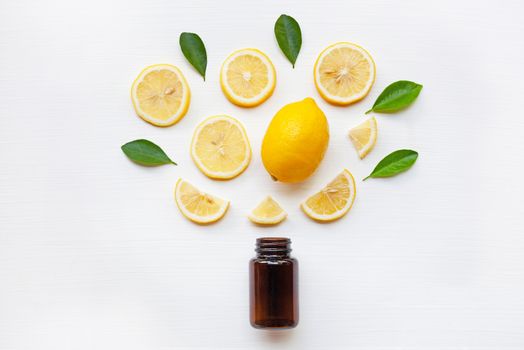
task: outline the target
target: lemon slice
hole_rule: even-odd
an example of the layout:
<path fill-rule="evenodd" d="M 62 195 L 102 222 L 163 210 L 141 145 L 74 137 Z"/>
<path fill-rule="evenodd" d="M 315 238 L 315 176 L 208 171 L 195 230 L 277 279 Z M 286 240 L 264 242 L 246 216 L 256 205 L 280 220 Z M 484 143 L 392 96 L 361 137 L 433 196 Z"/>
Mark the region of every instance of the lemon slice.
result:
<path fill-rule="evenodd" d="M 333 104 L 340 105 L 348 105 L 360 100 L 366 96 L 370 90 L 375 80 L 375 64 L 372 58 L 366 50 L 356 44 L 345 42 L 341 42 L 332 45 L 323 50 L 320 54 L 315 63 L 314 70 L 314 78 L 317 89 L 321 96 L 327 101 Z"/>
<path fill-rule="evenodd" d="M 131 90 L 131 97 L 136 112 L 141 118 L 150 123 L 157 126 L 168 126 L 172 125 L 181 119 L 186 113 L 189 107 L 190 101 L 190 90 L 185 78 L 177 67 L 167 64 L 157 64 L 145 68 L 134 81 Z"/>
<path fill-rule="evenodd" d="M 330 183 L 317 193 L 311 196 L 302 203 L 301 206 L 306 215 L 315 220 L 324 222 L 333 221 L 343 216 L 349 211 L 353 204 L 356 193 L 356 188 L 354 179 L 351 173 L 346 169 L 339 174 Z"/>
<path fill-rule="evenodd" d="M 228 116 L 221 115 L 208 118 L 199 124 L 194 133 L 191 146 L 191 155 L 193 160 L 199 169 L 207 176 L 214 179 L 230 179 L 236 177 L 246 169 L 251 159 L 251 148 L 244 128 L 238 120 Z"/>
<path fill-rule="evenodd" d="M 262 103 L 270 97 L 274 90 L 276 82 L 276 75 L 274 67 L 269 58 L 263 53 L 256 49 L 249 48 L 236 51 L 229 56 L 224 62 L 221 69 L 220 78 L 221 87 L 224 93 L 230 102 L 239 106 L 246 107 L 253 107 Z"/>
<path fill-rule="evenodd" d="M 229 206 L 229 201 L 227 201 L 218 197 L 202 192 L 191 184 L 181 179 L 178 179 L 175 189 L 175 200 L 179 209 L 184 216 L 195 223 L 206 224 L 214 222 L 222 218 L 225 214 Z"/>
<path fill-rule="evenodd" d="M 256 207 L 248 217 L 252 222 L 257 224 L 264 225 L 274 225 L 279 223 L 283 221 L 288 215 L 272 197 L 268 196 Z"/>
<path fill-rule="evenodd" d="M 373 148 L 376 142 L 378 133 L 377 123 L 375 117 L 372 117 L 359 125 L 353 128 L 349 132 L 349 137 L 351 141 L 356 149 L 359 155 L 360 159 L 363 159 Z"/>

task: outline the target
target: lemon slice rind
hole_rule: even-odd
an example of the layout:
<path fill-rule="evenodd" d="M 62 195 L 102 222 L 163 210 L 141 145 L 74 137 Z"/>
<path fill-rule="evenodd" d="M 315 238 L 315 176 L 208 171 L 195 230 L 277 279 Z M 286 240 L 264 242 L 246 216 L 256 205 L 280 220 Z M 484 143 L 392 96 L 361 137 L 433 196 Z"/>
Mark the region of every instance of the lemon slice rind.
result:
<path fill-rule="evenodd" d="M 251 160 L 251 149 L 248 137 L 244 127 L 238 120 L 226 115 L 219 115 L 217 116 L 213 116 L 206 119 L 199 124 L 195 130 L 191 144 L 191 156 L 197 167 L 207 176 L 213 179 L 225 180 L 235 178 L 246 170 Z M 242 141 L 244 142 L 246 149 L 246 153 L 243 160 L 236 169 L 227 172 L 215 171 L 209 168 L 200 158 L 197 154 L 196 148 L 198 144 L 200 134 L 204 128 L 217 121 L 226 121 L 238 128 L 242 136 Z"/>
<path fill-rule="evenodd" d="M 227 211 L 229 207 L 229 201 L 223 199 L 206 193 L 199 190 L 197 188 L 186 181 L 180 178 L 177 182 L 175 188 L 175 201 L 179 209 L 183 216 L 192 221 L 199 224 L 207 224 L 215 222 L 219 220 L 224 216 Z M 218 206 L 218 210 L 214 213 L 206 216 L 196 214 L 189 210 L 182 197 L 184 193 L 182 193 L 181 188 L 183 184 L 189 185 L 194 192 L 194 200 L 204 200 L 211 201 L 215 202 Z M 203 197 L 201 198 L 197 198 L 197 194 Z"/>
<path fill-rule="evenodd" d="M 190 91 L 189 86 L 185 78 L 179 68 L 170 64 L 157 64 L 146 67 L 133 82 L 131 90 L 131 97 L 135 111 L 140 118 L 156 126 L 164 127 L 173 125 L 185 116 L 189 108 L 190 100 Z M 143 110 L 140 106 L 137 90 L 139 85 L 144 79 L 146 75 L 154 71 L 159 71 L 162 70 L 168 70 L 176 74 L 182 85 L 183 89 L 180 107 L 170 118 L 163 120 L 150 115 Z"/>

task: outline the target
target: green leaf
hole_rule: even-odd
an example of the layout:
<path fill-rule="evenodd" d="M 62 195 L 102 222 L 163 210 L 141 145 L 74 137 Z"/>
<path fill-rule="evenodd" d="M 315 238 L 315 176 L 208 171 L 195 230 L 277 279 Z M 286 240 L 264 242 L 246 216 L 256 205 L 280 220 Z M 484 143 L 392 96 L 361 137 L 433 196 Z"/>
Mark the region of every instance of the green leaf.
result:
<path fill-rule="evenodd" d="M 423 86 L 414 82 L 401 80 L 393 83 L 384 89 L 375 102 L 372 108 L 366 112 L 367 115 L 370 111 L 381 113 L 393 113 L 409 106 L 418 96 Z"/>
<path fill-rule="evenodd" d="M 138 139 L 125 144 L 121 147 L 122 150 L 129 159 L 138 164 L 146 166 L 157 166 L 167 164 L 171 164 L 178 165 L 169 158 L 161 148 L 152 142 L 144 139 Z"/>
<path fill-rule="evenodd" d="M 297 57 L 301 48 L 302 42 L 302 37 L 300 27 L 297 21 L 293 17 L 282 14 L 278 19 L 275 24 L 274 28 L 275 36 L 277 40 L 279 46 L 285 55 L 292 64 L 294 68 Z"/>
<path fill-rule="evenodd" d="M 411 150 L 397 150 L 388 155 L 380 161 L 370 175 L 362 180 L 365 180 L 371 177 L 374 178 L 390 177 L 396 175 L 409 169 L 416 161 L 418 157 L 418 152 Z"/>
<path fill-rule="evenodd" d="M 205 82 L 205 76 L 207 64 L 207 55 L 205 47 L 203 42 L 197 34 L 184 32 L 180 36 L 179 41 L 181 49 L 183 53 L 186 58 L 195 69 L 201 74 Z"/>

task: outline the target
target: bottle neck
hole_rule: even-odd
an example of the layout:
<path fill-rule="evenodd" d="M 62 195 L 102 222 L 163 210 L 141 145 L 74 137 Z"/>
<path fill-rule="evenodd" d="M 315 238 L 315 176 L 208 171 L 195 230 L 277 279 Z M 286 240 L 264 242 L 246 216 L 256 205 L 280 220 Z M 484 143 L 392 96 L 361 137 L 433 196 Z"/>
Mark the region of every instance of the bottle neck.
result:
<path fill-rule="evenodd" d="M 288 258 L 292 249 L 290 248 L 291 242 L 290 238 L 277 237 L 264 237 L 256 239 L 256 248 L 257 258 Z"/>

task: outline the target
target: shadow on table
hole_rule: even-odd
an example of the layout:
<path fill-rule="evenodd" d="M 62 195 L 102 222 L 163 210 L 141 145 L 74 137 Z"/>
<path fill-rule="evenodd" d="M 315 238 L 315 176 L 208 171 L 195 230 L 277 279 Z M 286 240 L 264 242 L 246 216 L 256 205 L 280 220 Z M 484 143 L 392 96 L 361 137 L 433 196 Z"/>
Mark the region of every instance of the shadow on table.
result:
<path fill-rule="evenodd" d="M 284 344 L 288 342 L 293 338 L 295 331 L 293 330 L 262 330 L 259 335 L 259 339 L 267 343 L 276 344 Z"/>

